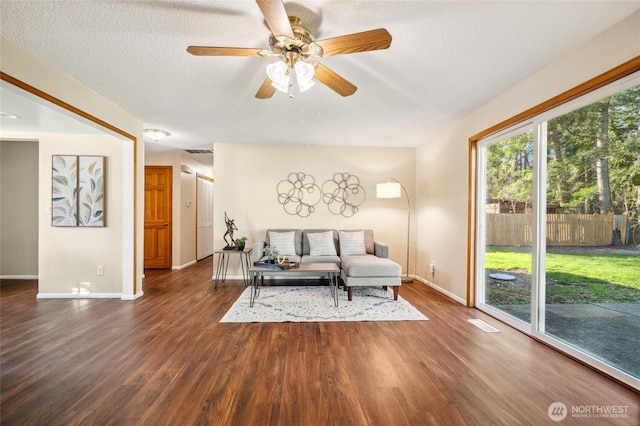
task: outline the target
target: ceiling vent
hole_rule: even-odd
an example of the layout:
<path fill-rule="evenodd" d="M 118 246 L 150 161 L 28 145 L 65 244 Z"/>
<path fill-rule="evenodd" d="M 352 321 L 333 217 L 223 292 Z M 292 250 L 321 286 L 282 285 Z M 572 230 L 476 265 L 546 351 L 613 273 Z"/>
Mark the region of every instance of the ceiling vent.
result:
<path fill-rule="evenodd" d="M 213 154 L 213 150 L 209 149 L 186 149 L 185 151 L 192 154 Z"/>

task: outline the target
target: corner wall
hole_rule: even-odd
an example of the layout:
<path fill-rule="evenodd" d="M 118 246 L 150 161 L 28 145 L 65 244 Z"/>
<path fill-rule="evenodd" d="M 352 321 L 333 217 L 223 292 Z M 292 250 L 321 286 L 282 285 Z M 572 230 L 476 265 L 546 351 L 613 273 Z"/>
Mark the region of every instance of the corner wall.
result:
<path fill-rule="evenodd" d="M 466 302 L 467 280 L 467 249 L 469 240 L 467 234 L 469 190 L 468 186 L 469 138 L 474 135 L 574 87 L 627 61 L 640 55 L 640 12 L 639 10 L 579 48 L 494 99 L 419 147 L 416 152 L 417 218 L 417 273 L 424 281 L 428 281 L 445 293 L 462 303 Z M 435 275 L 428 273 L 430 260 L 435 260 Z"/>

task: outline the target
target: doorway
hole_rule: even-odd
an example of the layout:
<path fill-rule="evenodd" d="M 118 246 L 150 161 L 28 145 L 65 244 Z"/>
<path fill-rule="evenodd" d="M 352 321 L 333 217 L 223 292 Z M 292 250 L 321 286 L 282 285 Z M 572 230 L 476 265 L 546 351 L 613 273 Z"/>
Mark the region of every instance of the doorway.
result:
<path fill-rule="evenodd" d="M 0 253 L 2 253 L 2 262 L 0 262 L 0 279 L 38 279 L 38 249 L 39 227 L 38 219 L 39 173 L 39 142 L 35 140 L 0 140 L 0 203 L 1 207 L 0 222 Z"/>
<path fill-rule="evenodd" d="M 145 197 L 144 220 L 144 268 L 157 269 L 171 268 L 172 262 L 172 166 L 145 166 Z"/>
<path fill-rule="evenodd" d="M 214 182 L 212 178 L 197 174 L 196 179 L 197 184 L 196 201 L 197 204 L 196 209 L 196 260 L 201 260 L 213 254 L 213 186 Z"/>

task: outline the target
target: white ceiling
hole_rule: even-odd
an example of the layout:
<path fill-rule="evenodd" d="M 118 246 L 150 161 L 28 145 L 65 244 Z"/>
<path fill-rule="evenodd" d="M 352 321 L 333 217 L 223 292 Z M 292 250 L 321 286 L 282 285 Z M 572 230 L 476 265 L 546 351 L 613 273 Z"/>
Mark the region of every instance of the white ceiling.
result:
<path fill-rule="evenodd" d="M 146 127 L 168 130 L 172 136 L 158 144 L 146 144 L 149 150 L 212 148 L 213 142 L 305 144 L 414 147 L 421 144 L 447 126 L 640 8 L 640 1 L 354 1 L 336 0 L 284 2 L 288 13 L 302 18 L 317 40 L 383 27 L 394 37 L 390 49 L 319 59 L 324 64 L 357 86 L 356 94 L 343 98 L 320 84 L 292 99 L 279 92 L 266 101 L 253 97 L 265 78 L 265 67 L 274 58 L 228 57 L 196 57 L 185 52 L 188 45 L 267 48 L 269 31 L 255 1 L 1 1 L 0 6 L 0 33 L 143 120 Z M 1 91 L 3 112 L 11 106 Z"/>

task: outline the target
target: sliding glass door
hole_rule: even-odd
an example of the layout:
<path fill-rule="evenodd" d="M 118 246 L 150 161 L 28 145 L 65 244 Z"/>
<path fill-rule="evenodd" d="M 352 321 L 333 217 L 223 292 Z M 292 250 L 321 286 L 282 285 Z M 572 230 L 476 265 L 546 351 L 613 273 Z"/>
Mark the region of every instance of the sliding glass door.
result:
<path fill-rule="evenodd" d="M 636 387 L 640 385 L 640 249 L 634 244 L 631 231 L 638 220 L 640 205 L 640 186 L 633 184 L 634 176 L 640 175 L 640 75 L 636 74 L 535 117 L 528 123 L 481 140 L 477 146 L 476 301 L 479 308 L 520 329 Z"/>
<path fill-rule="evenodd" d="M 479 213 L 482 232 L 480 240 L 482 244 L 481 252 L 483 258 L 481 274 L 478 278 L 483 291 L 478 298 L 479 304 L 485 308 L 519 326 L 523 323 L 530 324 L 531 318 L 532 266 L 532 252 L 533 148 L 533 128 L 528 125 L 496 136 L 484 142 L 479 150 L 482 161 L 481 185 L 482 193 L 480 197 Z"/>

